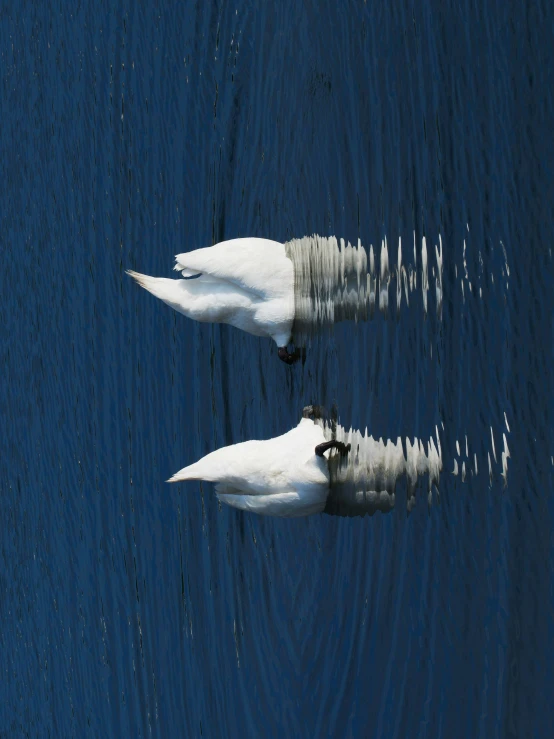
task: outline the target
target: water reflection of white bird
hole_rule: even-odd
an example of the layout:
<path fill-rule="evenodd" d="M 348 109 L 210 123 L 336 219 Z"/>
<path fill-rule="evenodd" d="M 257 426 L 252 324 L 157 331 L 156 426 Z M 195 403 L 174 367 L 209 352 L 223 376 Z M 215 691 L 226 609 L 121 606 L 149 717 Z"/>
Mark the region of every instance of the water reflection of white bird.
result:
<path fill-rule="evenodd" d="M 351 429 L 347 430 L 336 424 L 328 424 L 313 415 L 313 408 L 307 407 L 298 426 L 282 436 L 263 441 L 248 441 L 219 449 L 176 473 L 169 481 L 205 480 L 216 483 L 215 491 L 221 501 L 240 509 L 273 516 L 295 517 L 324 512 L 335 515 L 354 516 L 390 511 L 394 506 L 396 482 L 402 474 L 407 477 L 408 511 L 413 506 L 417 479 L 426 473 L 429 477 L 429 497 L 433 486 L 438 484 L 442 463 L 439 440 L 437 449 L 432 438 L 428 443 L 426 452 L 423 444 L 416 439 L 411 443 L 406 439 L 406 454 L 399 438 L 397 442 L 376 440 Z"/>
<path fill-rule="evenodd" d="M 397 267 L 391 272 L 386 238 L 381 245 L 378 270 L 372 246 L 369 251 L 369 258 L 359 241 L 355 247 L 333 237 L 320 237 L 315 235 L 282 243 L 260 238 L 244 238 L 221 242 L 213 246 L 177 255 L 175 268 L 185 279 L 154 278 L 129 270 L 129 274 L 143 287 L 178 311 L 198 321 L 229 324 L 257 336 L 272 338 L 277 345 L 279 358 L 290 365 L 302 355 L 300 351 L 310 334 L 321 326 L 345 320 L 366 320 L 373 315 L 376 307 L 386 315 L 389 309 L 389 287 L 392 276 L 396 281 L 396 311 L 400 311 L 403 286 L 406 303 L 417 284 L 415 269 L 417 259 L 414 236 L 414 266 L 403 267 L 401 241 L 398 246 Z M 423 237 L 421 249 L 421 285 L 424 312 L 427 313 L 427 292 L 429 288 L 428 265 L 426 241 Z M 439 317 L 442 309 L 442 243 L 439 238 L 440 249 L 436 248 L 436 308 Z M 287 347 L 292 342 L 298 348 L 290 353 Z"/>

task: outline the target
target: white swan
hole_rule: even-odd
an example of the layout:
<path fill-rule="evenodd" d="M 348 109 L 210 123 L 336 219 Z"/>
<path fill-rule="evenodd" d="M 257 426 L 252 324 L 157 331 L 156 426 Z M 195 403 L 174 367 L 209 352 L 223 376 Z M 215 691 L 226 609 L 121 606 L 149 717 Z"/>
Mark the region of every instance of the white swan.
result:
<path fill-rule="evenodd" d="M 150 277 L 130 270 L 126 271 L 140 285 L 179 312 L 197 321 L 229 324 L 257 336 L 273 338 L 279 349 L 279 357 L 288 363 L 294 361 L 295 355 L 289 354 L 286 347 L 291 338 L 294 315 L 294 271 L 292 262 L 285 253 L 285 246 L 279 242 L 258 238 L 242 238 L 220 242 L 214 246 L 176 255 L 175 269 L 185 277 L 199 276 L 194 279 L 171 279 Z"/>
<path fill-rule="evenodd" d="M 428 474 L 428 504 L 432 504 L 432 488 L 438 488 L 442 463 L 441 446 L 437 428 L 437 446 L 432 438 L 425 444 L 420 440 L 379 440 L 353 429 L 348 430 L 337 424 L 329 424 L 317 417 L 321 408 L 309 406 L 303 410 L 303 417 L 298 426 L 282 436 L 264 441 L 248 441 L 219 449 L 176 473 L 169 481 L 205 480 L 216 483 L 215 491 L 221 501 L 234 507 L 260 514 L 285 517 L 298 517 L 324 512 L 332 515 L 349 516 L 371 515 L 377 511 L 387 512 L 395 508 L 397 480 L 406 477 L 408 513 L 414 505 L 418 480 Z M 338 453 L 327 453 L 334 448 Z"/>
<path fill-rule="evenodd" d="M 327 441 L 322 427 L 308 418 L 303 418 L 297 427 L 282 436 L 263 441 L 249 441 L 221 448 L 207 455 L 197 462 L 177 472 L 169 481 L 204 480 L 216 483 L 216 493 L 221 501 L 237 508 L 267 515 L 286 517 L 297 517 L 323 512 L 329 492 L 330 478 L 327 459 L 324 455 L 333 445 L 342 450 L 343 445 Z"/>

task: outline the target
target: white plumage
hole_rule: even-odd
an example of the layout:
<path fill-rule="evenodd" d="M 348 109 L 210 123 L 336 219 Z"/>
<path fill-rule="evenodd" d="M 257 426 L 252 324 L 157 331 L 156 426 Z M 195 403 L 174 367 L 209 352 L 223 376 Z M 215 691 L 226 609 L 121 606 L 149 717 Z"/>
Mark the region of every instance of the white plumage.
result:
<path fill-rule="evenodd" d="M 129 274 L 144 288 L 176 310 L 197 321 L 229 324 L 257 336 L 273 338 L 278 347 L 285 347 L 290 340 L 294 316 L 294 271 L 292 261 L 285 255 L 285 246 L 279 242 L 258 238 L 242 238 L 222 242 L 213 246 L 177 255 L 175 268 L 185 277 L 200 276 L 193 279 L 172 279 L 151 277 L 129 270 Z"/>
<path fill-rule="evenodd" d="M 237 508 L 267 515 L 287 517 L 305 516 L 323 511 L 328 496 L 330 480 L 326 457 L 315 454 L 315 447 L 325 441 L 323 429 L 308 418 L 303 418 L 297 427 L 282 436 L 263 441 L 249 441 L 218 449 L 178 472 L 168 481 L 204 480 L 216 483 L 216 493 L 221 501 Z"/>

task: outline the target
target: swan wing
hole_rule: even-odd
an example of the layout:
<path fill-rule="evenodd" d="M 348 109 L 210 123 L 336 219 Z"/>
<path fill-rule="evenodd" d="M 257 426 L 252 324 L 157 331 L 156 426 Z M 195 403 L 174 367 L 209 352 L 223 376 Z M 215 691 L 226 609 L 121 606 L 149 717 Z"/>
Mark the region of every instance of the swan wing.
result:
<path fill-rule="evenodd" d="M 175 269 L 179 271 L 186 277 L 201 275 L 200 279 L 214 279 L 231 283 L 242 289 L 254 294 L 261 299 L 267 299 L 293 293 L 293 266 L 291 260 L 286 256 L 284 245 L 278 242 L 259 238 L 242 238 L 222 242 L 210 247 L 176 255 Z"/>

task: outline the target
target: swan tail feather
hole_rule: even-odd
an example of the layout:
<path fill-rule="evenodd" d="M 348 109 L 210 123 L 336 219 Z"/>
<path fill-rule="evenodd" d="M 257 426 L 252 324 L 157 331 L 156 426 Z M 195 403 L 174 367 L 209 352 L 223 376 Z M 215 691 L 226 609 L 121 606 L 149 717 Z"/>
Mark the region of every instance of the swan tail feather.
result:
<path fill-rule="evenodd" d="M 183 281 L 178 279 L 159 278 L 146 275 L 130 270 L 126 270 L 126 274 L 130 275 L 138 284 L 156 297 L 173 306 L 178 306 L 183 304 Z"/>
<path fill-rule="evenodd" d="M 198 463 L 195 463 L 180 470 L 167 480 L 169 483 L 186 481 L 191 480 L 200 480 L 205 479 L 199 469 Z"/>
<path fill-rule="evenodd" d="M 126 270 L 126 274 L 130 275 L 139 285 L 156 296 L 161 298 L 160 289 L 163 278 L 157 278 L 146 275 L 130 270 Z"/>

